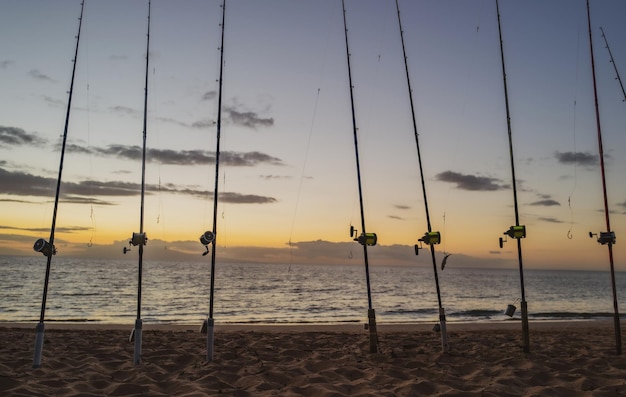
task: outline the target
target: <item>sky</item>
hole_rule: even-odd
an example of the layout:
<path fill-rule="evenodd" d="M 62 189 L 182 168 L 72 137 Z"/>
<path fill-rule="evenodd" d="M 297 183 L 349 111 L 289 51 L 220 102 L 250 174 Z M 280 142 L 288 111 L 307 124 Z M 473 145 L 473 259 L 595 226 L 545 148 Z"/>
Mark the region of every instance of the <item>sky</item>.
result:
<path fill-rule="evenodd" d="M 361 223 L 342 8 L 341 1 L 235 0 L 226 4 L 216 261 L 362 264 L 362 248 L 349 235 L 350 224 L 360 231 Z M 511 167 L 495 2 L 491 0 L 399 1 L 431 224 L 443 236 L 436 255 L 452 254 L 447 266 L 517 267 L 517 248 L 512 238 L 499 249 L 498 238 L 515 223 Z M 608 250 L 588 234 L 606 231 L 585 4 L 584 0 L 518 1 L 500 1 L 520 224 L 526 225 L 527 237 L 521 241 L 525 268 L 609 269 Z M 78 54 L 55 234 L 56 262 L 64 256 L 123 259 L 122 249 L 140 228 L 141 156 L 148 1 L 86 0 Z M 198 236 L 212 228 L 222 1 L 152 1 L 148 87 L 146 187 L 144 228 L 148 237 L 145 258 L 174 261 L 207 259 Z M 42 256 L 31 249 L 35 239 L 49 238 L 80 9 L 80 0 L 38 1 L 0 1 L 0 254 Z M 366 230 L 378 234 L 378 245 L 368 248 L 371 265 L 430 265 L 426 250 L 416 257 L 413 247 L 428 228 L 395 2 L 388 0 L 345 0 Z M 593 0 L 590 6 L 611 226 L 617 237 L 614 253 L 616 270 L 626 270 L 626 224 L 626 157 L 626 105 L 599 28 L 603 28 L 619 72 L 626 73 L 626 1 Z"/>

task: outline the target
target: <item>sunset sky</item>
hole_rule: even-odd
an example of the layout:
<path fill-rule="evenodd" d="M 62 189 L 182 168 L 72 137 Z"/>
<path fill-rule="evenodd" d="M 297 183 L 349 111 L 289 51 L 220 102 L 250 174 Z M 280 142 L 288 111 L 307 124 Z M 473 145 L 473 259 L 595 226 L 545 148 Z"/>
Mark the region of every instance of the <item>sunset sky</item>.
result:
<path fill-rule="evenodd" d="M 361 247 L 349 237 L 349 226 L 361 227 L 341 0 L 228 0 L 226 9 L 217 252 L 218 261 L 358 263 Z M 491 0 L 401 0 L 400 6 L 433 230 L 443 233 L 438 253 L 452 253 L 448 266 L 517 266 L 516 242 L 498 246 L 498 238 L 515 222 L 506 119 L 495 2 Z M 608 251 L 587 234 L 606 231 L 595 120 L 585 0 L 502 1 L 500 5 L 508 82 L 520 217 L 529 235 L 523 242 L 525 267 L 608 269 Z M 141 156 L 148 1 L 86 0 L 57 220 L 55 262 L 64 256 L 121 258 L 132 232 L 139 231 Z M 145 222 L 147 258 L 172 260 L 206 260 L 198 236 L 212 228 L 220 35 L 221 1 L 152 1 L 148 111 Z M 35 239 L 49 236 L 81 0 L 35 1 L 0 1 L 0 254 L 40 256 L 31 249 Z M 347 17 L 367 230 L 378 234 L 378 246 L 369 248 L 372 264 L 428 264 L 428 255 L 414 256 L 413 246 L 427 229 L 395 1 L 387 0 L 346 0 Z M 626 79 L 626 1 L 594 0 L 591 9 L 611 222 L 618 239 L 614 249 L 617 270 L 626 270 L 626 157 L 626 105 L 599 28 L 603 27 L 622 79 Z"/>

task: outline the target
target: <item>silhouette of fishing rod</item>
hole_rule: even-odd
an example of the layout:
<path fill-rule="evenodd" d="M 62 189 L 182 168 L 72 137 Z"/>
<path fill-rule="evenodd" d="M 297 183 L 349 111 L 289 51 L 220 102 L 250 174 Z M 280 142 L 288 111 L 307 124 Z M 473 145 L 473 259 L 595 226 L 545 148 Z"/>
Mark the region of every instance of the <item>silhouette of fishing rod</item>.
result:
<path fill-rule="evenodd" d="M 144 214 L 145 180 L 146 150 L 147 126 L 147 112 L 148 86 L 150 47 L 150 30 L 151 0 L 149 0 L 148 5 L 146 53 L 145 83 L 144 96 L 143 129 L 142 164 L 141 194 L 140 213 L 140 231 L 137 233 L 133 233 L 128 245 L 138 246 L 138 275 L 137 304 L 135 325 L 129 339 L 134 339 L 134 357 L 133 362 L 135 366 L 141 364 L 142 342 L 142 326 L 141 311 L 142 289 L 143 257 L 144 246 L 147 244 L 147 236 L 144 230 Z M 124 247 L 123 251 L 125 255 L 131 248 Z"/>
<path fill-rule="evenodd" d="M 499 7 L 499 2 L 496 0 L 496 6 L 498 25 L 503 82 L 506 112 L 508 136 L 513 192 L 515 216 L 515 225 L 510 227 L 509 230 L 505 231 L 504 235 L 517 240 L 517 248 L 520 278 L 521 296 L 520 300 L 522 320 L 523 342 L 523 351 L 526 353 L 530 352 L 530 343 L 528 317 L 527 303 L 525 297 L 525 293 L 521 239 L 526 237 L 526 226 L 520 225 L 517 194 L 513 149 L 511 121 L 509 105 L 508 92 L 503 46 L 502 32 Z M 499 243 L 501 249 L 506 238 L 499 237 Z M 507 314 L 512 316 L 514 312 L 507 309 Z"/>
<path fill-rule="evenodd" d="M 600 29 L 602 33 L 602 38 L 603 38 L 610 57 L 610 61 L 613 66 L 614 70 L 616 74 L 616 80 L 618 80 L 622 93 L 624 98 L 623 101 L 626 101 L 626 92 L 622 83 L 622 81 L 618 70 L 615 62 L 604 31 L 602 27 L 600 27 Z"/>
<path fill-rule="evenodd" d="M 611 230 L 607 194 L 607 190 L 602 139 L 597 90 L 595 66 L 593 46 L 589 0 L 586 1 L 589 37 L 591 65 L 592 72 L 595 113 L 601 172 L 605 218 L 607 231 L 596 234 L 589 232 L 590 237 L 596 236 L 598 242 L 602 245 L 606 245 L 608 249 L 610 268 L 614 313 L 614 324 L 616 344 L 616 354 L 621 356 L 622 350 L 620 317 L 618 305 L 612 245 L 616 243 L 616 238 L 615 233 Z"/>
<path fill-rule="evenodd" d="M 204 321 L 201 332 L 207 334 L 207 361 L 212 361 L 214 352 L 214 320 L 213 316 L 214 310 L 214 297 L 216 254 L 217 216 L 218 204 L 218 192 L 219 170 L 220 148 L 221 126 L 222 85 L 222 81 L 224 60 L 224 50 L 223 52 L 224 40 L 225 10 L 226 0 L 224 0 L 222 6 L 221 36 L 220 53 L 220 65 L 219 78 L 217 123 L 216 144 L 215 181 L 214 189 L 213 208 L 213 222 L 212 231 L 207 231 L 200 237 L 200 241 L 205 247 L 205 252 L 201 255 L 206 256 L 209 252 L 208 244 L 212 244 L 211 257 L 210 288 L 209 309 L 208 319 Z"/>
<path fill-rule="evenodd" d="M 419 137 L 416 121 L 415 111 L 405 46 L 400 10 L 398 0 L 396 0 L 396 7 L 405 68 L 412 117 L 413 127 L 416 145 L 424 203 L 425 212 L 427 223 L 427 232 L 418 241 L 420 245 L 415 244 L 415 254 L 417 255 L 422 247 L 422 243 L 429 245 L 431 253 L 439 310 L 439 322 L 435 329 L 441 331 L 442 351 L 447 352 L 449 348 L 446 323 L 445 308 L 443 307 L 439 282 L 435 251 L 435 245 L 440 243 L 441 239 L 441 233 L 432 231 L 426 188 L 420 150 Z M 443 270 L 447 259 L 449 255 L 447 255 L 442 262 L 441 269 Z"/>
<path fill-rule="evenodd" d="M 350 236 L 363 246 L 364 258 L 368 300 L 368 322 L 367 327 L 369 330 L 369 340 L 370 352 L 374 353 L 378 352 L 378 341 L 376 323 L 375 311 L 372 304 L 369 269 L 368 254 L 367 247 L 376 245 L 377 237 L 375 233 L 366 233 L 363 199 L 359 158 L 358 141 L 352 81 L 348 37 L 348 33 L 346 15 L 345 0 L 342 0 L 343 16 L 347 60 L 351 107 L 355 153 L 358 187 L 360 208 L 361 226 L 361 234 L 357 236 L 358 231 L 352 226 L 350 226 Z"/>
<path fill-rule="evenodd" d="M 83 18 L 84 0 L 81 4 L 81 10 L 79 20 L 78 33 L 76 37 L 76 44 L 71 77 L 70 89 L 68 95 L 68 102 L 61 149 L 61 154 L 56 189 L 50 236 L 48 241 L 42 238 L 38 239 L 34 244 L 33 249 L 47 257 L 47 261 L 39 322 L 36 327 L 36 332 L 33 363 L 33 368 L 39 368 L 41 364 L 45 330 L 45 326 L 44 322 L 52 256 L 56 254 L 56 249 L 54 245 L 56 222 L 63 168 L 70 115 L 77 60 Z"/>

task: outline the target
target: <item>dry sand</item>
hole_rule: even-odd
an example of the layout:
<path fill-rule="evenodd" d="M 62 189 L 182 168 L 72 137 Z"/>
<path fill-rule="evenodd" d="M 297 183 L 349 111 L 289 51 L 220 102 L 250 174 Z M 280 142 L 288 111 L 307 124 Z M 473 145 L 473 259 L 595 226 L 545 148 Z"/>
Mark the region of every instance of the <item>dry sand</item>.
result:
<path fill-rule="evenodd" d="M 0 395 L 7 396 L 376 396 L 613 396 L 626 395 L 626 356 L 616 356 L 615 337 L 612 322 L 581 322 L 531 323 L 531 353 L 523 354 L 521 347 L 521 325 L 515 322 L 492 324 L 447 324 L 451 351 L 442 355 L 440 336 L 431 330 L 432 325 L 379 325 L 380 353 L 369 354 L 369 335 L 361 325 L 341 326 L 237 326 L 215 325 L 215 360 L 206 362 L 206 337 L 198 332 L 199 327 L 144 325 L 142 365 L 132 365 L 134 344 L 127 340 L 132 326 L 47 324 L 41 369 L 32 369 L 35 324 L 0 324 Z"/>

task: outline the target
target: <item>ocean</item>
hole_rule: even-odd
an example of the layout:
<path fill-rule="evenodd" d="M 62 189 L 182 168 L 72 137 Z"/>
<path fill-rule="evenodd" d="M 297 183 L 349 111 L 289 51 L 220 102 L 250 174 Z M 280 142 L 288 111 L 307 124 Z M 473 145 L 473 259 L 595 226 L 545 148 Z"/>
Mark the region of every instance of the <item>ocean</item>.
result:
<path fill-rule="evenodd" d="M 345 323 L 366 322 L 368 305 L 364 266 L 249 264 L 224 264 L 216 263 L 214 314 L 216 323 L 243 323 L 280 324 L 303 323 Z M 44 321 L 134 324 L 137 307 L 137 260 L 100 260 L 53 257 Z M 607 319 L 613 316 L 613 306 L 609 271 L 578 271 L 525 269 L 524 273 L 526 297 L 530 321 Z M 518 269 L 474 269 L 449 267 L 439 273 L 442 302 L 448 322 L 519 321 L 520 278 Z M 209 307 L 210 263 L 180 263 L 144 261 L 141 316 L 145 323 L 184 324 L 201 324 L 207 316 Z M 391 267 L 370 265 L 371 295 L 378 323 L 414 323 L 438 321 L 438 304 L 432 267 Z M 35 322 L 39 320 L 47 259 L 43 256 L 23 257 L 0 256 L 0 322 Z M 620 312 L 626 312 L 626 273 L 619 271 L 616 275 Z M 503 313 L 510 303 L 519 308 L 511 319 Z"/>

